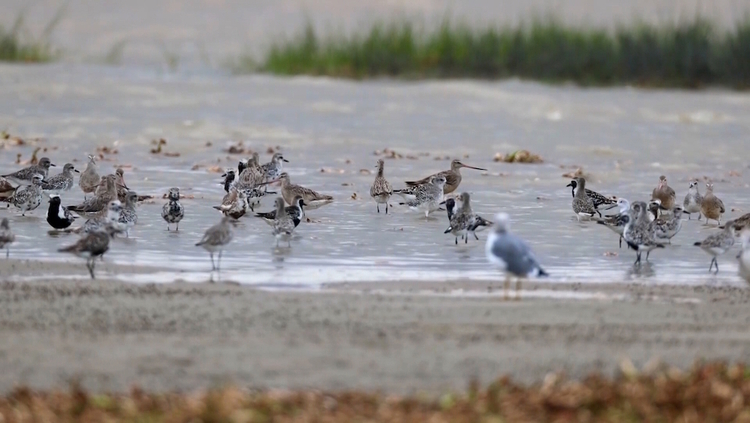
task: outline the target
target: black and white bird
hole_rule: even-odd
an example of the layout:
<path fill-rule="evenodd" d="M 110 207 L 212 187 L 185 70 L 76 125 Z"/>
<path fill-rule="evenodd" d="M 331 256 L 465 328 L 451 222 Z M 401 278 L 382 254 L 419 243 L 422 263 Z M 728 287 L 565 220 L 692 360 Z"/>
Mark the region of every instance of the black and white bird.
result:
<path fill-rule="evenodd" d="M 59 174 L 44 180 L 42 184 L 42 191 L 50 191 L 58 194 L 61 192 L 70 190 L 74 184 L 74 177 L 73 173 L 79 173 L 79 171 L 75 169 L 73 164 L 67 162 L 64 166 L 62 173 Z"/>
<path fill-rule="evenodd" d="M 296 196 L 293 205 L 285 207 L 285 211 L 292 219 L 295 229 L 305 217 L 304 208 L 305 204 L 301 196 Z M 271 226 L 273 227 L 276 216 L 276 209 L 272 210 L 273 211 L 256 213 L 255 216 L 262 219 Z"/>
<path fill-rule="evenodd" d="M 485 247 L 485 253 L 488 261 L 506 274 L 505 285 L 505 295 L 507 299 L 511 276 L 517 278 L 516 285 L 516 297 L 518 300 L 521 284 L 521 278 L 549 276 L 540 265 L 536 257 L 528 245 L 520 238 L 510 233 L 510 219 L 508 214 L 500 213 L 495 216 L 495 222 L 489 235 Z"/>
<path fill-rule="evenodd" d="M 35 174 L 32 178 L 31 185 L 23 185 L 18 187 L 15 192 L 12 199 L 12 204 L 21 210 L 23 216 L 25 216 L 25 212 L 34 210 L 39 207 L 42 201 L 42 190 L 41 186 L 43 181 L 43 174 Z"/>
<path fill-rule="evenodd" d="M 49 206 L 46 217 L 46 220 L 50 226 L 57 230 L 62 230 L 70 227 L 77 217 L 77 216 L 68 211 L 66 207 L 62 206 L 60 195 L 54 194 L 50 195 Z"/>
<path fill-rule="evenodd" d="M 283 170 L 283 163 L 288 163 L 289 161 L 284 158 L 283 154 L 276 152 L 272 157 L 271 161 L 262 165 L 260 170 L 263 172 L 265 181 L 271 181 L 279 178 Z M 267 184 L 266 187 L 267 190 Z"/>
<path fill-rule="evenodd" d="M 611 215 L 600 218 L 597 219 L 597 223 L 604 225 L 614 232 L 619 235 L 619 247 L 622 248 L 623 233 L 626 226 L 630 220 L 629 212 L 630 208 L 630 204 L 628 200 L 623 198 L 619 198 L 617 203 L 619 207 L 619 213 L 615 215 Z"/>
<path fill-rule="evenodd" d="M 180 202 L 180 195 L 179 188 L 174 187 L 169 190 L 167 197 L 169 201 L 163 206 L 161 216 L 167 223 L 169 232 L 171 224 L 176 224 L 176 231 L 179 231 L 179 222 L 184 218 L 184 208 Z"/>
<path fill-rule="evenodd" d="M 617 200 L 603 195 L 599 193 L 589 189 L 585 188 L 584 184 L 584 192 L 588 198 L 590 198 L 596 212 L 601 218 L 602 216 L 599 210 L 600 208 L 603 210 L 608 210 L 617 206 Z M 566 186 L 571 188 L 573 198 L 576 198 L 576 193 L 578 189 L 579 183 L 575 178 Z"/>

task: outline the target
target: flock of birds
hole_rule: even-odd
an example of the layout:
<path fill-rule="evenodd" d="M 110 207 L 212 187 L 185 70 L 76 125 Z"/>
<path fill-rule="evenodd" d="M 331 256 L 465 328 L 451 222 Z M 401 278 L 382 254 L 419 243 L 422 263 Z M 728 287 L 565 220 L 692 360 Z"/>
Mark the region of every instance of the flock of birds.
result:
<path fill-rule="evenodd" d="M 37 163 L 0 178 L 0 200 L 19 209 L 23 215 L 40 207 L 45 192 L 50 196 L 46 220 L 52 228 L 83 234 L 77 242 L 58 250 L 85 257 L 90 276 L 94 278 L 95 260 L 108 252 L 110 240 L 119 234 L 127 236 L 138 220 L 136 205 L 146 197 L 140 196 L 125 185 L 123 169 L 118 168 L 115 173 L 102 176 L 98 173 L 95 157 L 90 155 L 86 169 L 81 173 L 70 163 L 65 164 L 60 174 L 49 177 L 50 167 L 55 166 L 49 158 L 41 158 Z M 722 230 L 694 244 L 713 257 L 708 270 L 718 269 L 717 257 L 727 252 L 735 244 L 735 233 L 742 232 L 743 251 L 738 255 L 741 275 L 750 282 L 750 213 L 721 225 L 722 216 L 726 211 L 723 202 L 713 193 L 713 185 L 708 182 L 706 196 L 700 195 L 697 181 L 692 182 L 682 204 L 678 204 L 675 191 L 668 185 L 666 177 L 662 176 L 649 201 L 635 201 L 605 196 L 587 188 L 584 177 L 575 178 L 568 185 L 572 191 L 572 209 L 578 220 L 593 220 L 609 228 L 636 253 L 635 266 L 640 265 L 643 252 L 648 260 L 651 251 L 665 246 L 681 229 L 685 214 L 716 221 Z M 462 181 L 461 168 L 484 170 L 453 159 L 450 169 L 415 181 L 407 181 L 403 189 L 394 189 L 384 176 L 384 160 L 377 161 L 377 173 L 369 192 L 379 214 L 383 205 L 387 215 L 393 194 L 402 198 L 399 204 L 428 215 L 445 207 L 449 223 L 445 233 L 453 236 L 456 245 L 460 237 L 466 244 L 481 228 L 492 227 L 485 246 L 486 259 L 506 273 L 506 296 L 512 278 L 516 278 L 517 293 L 522 278 L 547 275 L 529 246 L 521 239 L 510 232 L 510 217 L 504 213 L 497 214 L 493 223 L 472 211 L 470 194 L 464 192 L 452 197 Z M 275 153 L 269 163 L 261 164 L 259 155 L 255 152 L 252 157 L 240 160 L 237 169 L 230 169 L 222 175 L 225 194 L 220 205 L 213 207 L 223 214 L 223 219 L 207 230 L 197 245 L 209 252 L 213 271 L 219 271 L 222 252 L 232 240 L 234 224 L 250 211 L 270 225 L 278 246 L 281 241 L 290 246 L 294 230 L 305 218 L 305 210 L 312 210 L 333 202 L 333 197 L 293 183 L 282 167 L 287 162 L 282 153 Z M 169 232 L 173 224 L 177 232 L 185 213 L 177 187 L 168 190 L 161 214 Z M 75 187 L 75 173 L 79 173 L 78 185 L 85 195 L 81 204 L 63 206 L 60 194 Z M 254 213 L 264 196 L 277 194 L 267 189 L 272 183 L 280 183 L 280 194 L 276 197 L 274 211 Z M 7 217 L 0 222 L 0 248 L 6 248 L 6 259 L 9 255 L 9 245 L 15 241 Z M 618 213 L 603 217 L 601 211 L 619 207 Z M 85 223 L 75 228 L 70 228 L 78 217 L 86 218 Z"/>

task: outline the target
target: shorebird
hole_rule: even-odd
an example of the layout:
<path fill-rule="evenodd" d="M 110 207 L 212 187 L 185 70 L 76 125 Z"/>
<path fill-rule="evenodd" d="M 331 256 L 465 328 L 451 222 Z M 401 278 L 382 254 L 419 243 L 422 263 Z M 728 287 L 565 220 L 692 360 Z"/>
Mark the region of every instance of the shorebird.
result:
<path fill-rule="evenodd" d="M 657 219 L 651 222 L 656 240 L 661 241 L 667 240 L 671 245 L 671 239 L 681 230 L 682 224 L 683 207 L 679 205 L 675 205 L 672 210 L 671 216 L 665 219 L 661 218 Z"/>
<path fill-rule="evenodd" d="M 86 264 L 92 279 L 95 279 L 95 260 L 108 251 L 109 247 L 110 239 L 112 235 L 106 227 L 100 227 L 83 235 L 79 241 L 72 245 L 59 249 L 58 252 L 63 252 L 72 253 L 80 257 L 85 257 L 87 260 Z"/>
<path fill-rule="evenodd" d="M 42 186 L 43 191 L 52 191 L 58 194 L 63 191 L 67 191 L 71 189 L 74 184 L 74 177 L 73 172 L 78 173 L 80 172 L 75 169 L 73 164 L 69 163 L 65 163 L 62 173 L 61 173 L 43 181 Z"/>
<path fill-rule="evenodd" d="M 694 245 L 699 247 L 708 254 L 712 256 L 712 260 L 709 267 L 709 273 L 714 265 L 716 269 L 716 274 L 719 271 L 717 257 L 727 252 L 735 243 L 735 227 L 732 221 L 730 221 L 725 224 L 724 230 L 709 236 L 701 242 L 695 242 Z"/>
<path fill-rule="evenodd" d="M 129 230 L 137 224 L 138 218 L 136 209 L 136 205 L 138 198 L 137 193 L 133 191 L 129 191 L 126 195 L 124 204 L 118 221 L 126 226 L 126 237 L 129 237 Z"/>
<path fill-rule="evenodd" d="M 276 152 L 272 157 L 271 161 L 262 165 L 261 169 L 265 181 L 271 181 L 279 178 L 283 170 L 283 163 L 288 163 L 289 161 L 284 158 L 283 154 Z M 267 191 L 267 184 L 266 189 Z"/>
<path fill-rule="evenodd" d="M 588 219 L 592 218 L 598 212 L 595 207 L 592 199 L 586 194 L 585 185 L 586 181 L 582 176 L 575 179 L 577 187 L 575 190 L 575 194 L 572 201 L 572 208 L 579 222 L 580 222 L 581 218 Z"/>
<path fill-rule="evenodd" d="M 451 163 L 451 169 L 437 173 L 416 181 L 406 181 L 406 185 L 410 187 L 419 186 L 428 184 L 431 179 L 436 176 L 442 176 L 446 181 L 444 188 L 444 194 L 449 194 L 456 190 L 462 181 L 462 176 L 460 172 L 460 168 L 466 168 L 484 171 L 486 171 L 486 169 L 471 166 L 463 164 L 460 160 L 454 159 Z"/>
<path fill-rule="evenodd" d="M 746 228 L 750 228 L 750 213 L 747 213 L 734 220 L 734 222 L 735 228 L 737 232 L 740 232 Z"/>
<path fill-rule="evenodd" d="M 6 179 L 19 185 L 30 184 L 35 174 L 41 174 L 45 179 L 48 175 L 50 166 L 56 166 L 46 157 L 42 157 L 36 165 L 32 165 L 13 173 L 6 175 L 1 175 Z"/>
<path fill-rule="evenodd" d="M 180 197 L 179 188 L 173 187 L 168 191 L 168 202 L 163 206 L 161 215 L 168 225 L 168 232 L 170 229 L 170 224 L 176 224 L 176 231 L 179 231 L 179 223 L 184 216 L 184 208 L 179 201 Z"/>
<path fill-rule="evenodd" d="M 113 238 L 116 234 L 125 233 L 127 230 L 127 225 L 119 221 L 123 209 L 122 204 L 119 200 L 115 199 L 108 203 L 106 208 L 90 216 L 82 226 L 73 230 L 73 232 L 80 233 L 80 232 L 89 233 L 105 229 Z"/>
<path fill-rule="evenodd" d="M 656 242 L 653 229 L 647 216 L 646 203 L 640 201 L 633 203 L 629 216 L 629 220 L 626 225 L 623 232 L 623 238 L 630 248 L 634 249 L 637 253 L 637 257 L 634 265 L 641 264 L 641 255 L 644 250 L 647 254 L 646 260 L 647 262 L 651 251 L 656 248 L 664 248 L 663 244 Z"/>
<path fill-rule="evenodd" d="M 623 237 L 622 237 L 625 227 L 630 220 L 629 214 L 630 204 L 628 200 L 620 197 L 617 202 L 619 209 L 619 213 L 615 215 L 610 215 L 597 219 L 597 223 L 601 224 L 607 227 L 617 234 L 619 235 L 619 246 L 621 249 Z"/>
<path fill-rule="evenodd" d="M 516 296 L 518 300 L 521 286 L 521 278 L 549 276 L 542 268 L 533 252 L 522 239 L 510 233 L 510 219 L 507 213 L 498 213 L 495 217 L 495 222 L 485 244 L 485 253 L 489 262 L 497 267 L 506 274 L 504 289 L 506 300 L 508 296 L 511 276 L 516 278 Z"/>
<path fill-rule="evenodd" d="M 704 197 L 699 193 L 698 186 L 698 181 L 692 181 L 689 185 L 689 189 L 687 193 L 683 202 L 683 208 L 684 212 L 688 214 L 690 221 L 692 213 L 698 213 L 698 220 L 701 221 L 701 204 Z"/>
<path fill-rule="evenodd" d="M 709 220 L 716 220 L 720 226 L 721 224 L 721 218 L 723 213 L 725 213 L 725 207 L 721 199 L 720 199 L 714 195 L 712 182 L 708 182 L 706 185 L 707 189 L 706 194 L 701 203 L 701 212 L 706 218 L 706 223 L 707 225 Z"/>
<path fill-rule="evenodd" d="M 414 191 L 414 199 L 398 204 L 402 205 L 406 205 L 411 209 L 417 211 L 424 211 L 426 219 L 428 218 L 430 213 L 438 209 L 444 198 L 444 186 L 447 180 L 441 175 L 436 175 L 431 178 L 429 183 L 417 186 Z"/>
<path fill-rule="evenodd" d="M 242 217 L 246 214 L 249 205 L 248 204 L 247 196 L 244 190 L 233 187 L 224 197 L 220 206 L 213 206 L 213 208 L 222 212 L 226 216 L 230 216 L 236 220 Z"/>
<path fill-rule="evenodd" d="M 197 243 L 195 245 L 203 248 L 209 252 L 213 270 L 220 271 L 220 263 L 223 250 L 231 241 L 233 237 L 232 225 L 236 222 L 232 217 L 225 215 L 220 222 L 208 229 L 201 240 Z M 218 251 L 218 263 L 214 265 L 214 253 Z"/>
<path fill-rule="evenodd" d="M 377 211 L 379 213 L 379 204 L 385 204 L 385 214 L 388 214 L 388 210 L 389 206 L 388 202 L 393 192 L 393 190 L 389 182 L 385 178 L 383 174 L 384 172 L 384 159 L 379 159 L 376 166 L 378 170 L 377 175 L 370 189 L 370 195 L 376 203 Z"/>
<path fill-rule="evenodd" d="M 116 175 L 108 175 L 102 178 L 105 182 L 106 190 L 87 199 L 83 203 L 72 206 L 68 206 L 68 210 L 85 217 L 95 216 L 104 210 L 106 210 L 110 201 L 118 199 L 117 190 Z"/>
<path fill-rule="evenodd" d="M 738 254 L 737 258 L 739 261 L 739 272 L 741 277 L 746 281 L 750 283 L 750 228 L 745 228 L 741 233 L 742 247 L 742 251 Z"/>
<path fill-rule="evenodd" d="M 661 200 L 657 199 L 653 199 L 648 202 L 647 208 L 649 213 L 648 215 L 649 221 L 653 222 L 654 221 L 659 218 L 660 212 L 663 208 L 661 204 Z"/>
<path fill-rule="evenodd" d="M 602 210 L 608 210 L 617 206 L 617 200 L 613 198 L 607 197 L 599 193 L 589 189 L 584 189 L 584 191 L 591 200 L 600 218 L 602 216 L 598 208 L 602 207 Z M 578 185 L 577 181 L 574 178 L 566 187 L 571 187 L 572 195 L 575 198 Z"/>
<path fill-rule="evenodd" d="M 468 243 L 468 234 L 471 227 L 475 224 L 476 218 L 471 208 L 470 201 L 470 194 L 463 191 L 460 195 L 461 206 L 456 213 L 451 216 L 450 221 L 450 225 L 444 232 L 445 234 L 450 233 L 454 236 L 454 242 L 456 246 L 458 243 L 458 236 L 461 235 L 465 242 Z M 451 201 L 454 205 L 455 201 Z"/>
<path fill-rule="evenodd" d="M 88 155 L 89 161 L 86 168 L 79 178 L 79 185 L 84 193 L 84 199 L 87 194 L 94 193 L 99 185 L 101 179 L 97 171 L 96 166 L 95 155 Z"/>
<path fill-rule="evenodd" d="M 288 173 L 283 172 L 279 179 L 281 182 L 281 194 L 284 200 L 289 204 L 293 204 L 294 198 L 298 196 L 302 197 L 306 208 L 309 210 L 313 210 L 333 202 L 333 197 L 328 195 L 324 195 L 305 187 L 291 183 Z"/>
<path fill-rule="evenodd" d="M 3 218 L 0 224 L 0 249 L 5 248 L 6 250 L 6 260 L 9 256 L 9 247 L 15 240 L 15 235 L 11 231 L 9 226 L 9 222 L 8 218 Z"/>
<path fill-rule="evenodd" d="M 254 188 L 261 184 L 264 180 L 264 173 L 259 163 L 259 154 L 255 151 L 249 161 L 246 168 L 241 171 L 237 176 L 238 180 L 237 185 L 242 188 Z"/>
<path fill-rule="evenodd" d="M 670 187 L 668 185 L 666 176 L 662 175 L 659 178 L 659 183 L 657 187 L 653 190 L 652 195 L 652 199 L 657 199 L 661 200 L 661 204 L 664 209 L 669 210 L 673 209 L 676 198 L 676 194 L 674 190 Z"/>
<path fill-rule="evenodd" d="M 43 194 L 41 186 L 43 181 L 43 175 L 39 174 L 35 174 L 32 178 L 31 185 L 27 185 L 19 186 L 15 192 L 12 199 L 13 205 L 20 209 L 23 217 L 26 211 L 32 211 L 39 207 L 41 203 Z"/>
<path fill-rule="evenodd" d="M 476 240 L 480 240 L 476 234 L 477 231 L 480 231 L 485 228 L 493 226 L 494 222 L 486 219 L 480 216 L 475 214 L 475 223 L 469 228 L 469 232 L 474 236 Z"/>
<path fill-rule="evenodd" d="M 277 197 L 275 201 L 276 210 L 275 211 L 275 217 L 273 225 L 273 230 L 272 232 L 276 239 L 276 245 L 277 249 L 280 240 L 286 240 L 290 248 L 290 244 L 291 236 L 296 226 L 293 221 L 291 216 L 285 211 L 285 200 L 281 197 Z"/>
<path fill-rule="evenodd" d="M 60 195 L 54 194 L 50 195 L 49 206 L 46 217 L 46 220 L 50 226 L 57 230 L 61 230 L 70 227 L 77 217 L 71 213 L 66 208 L 62 206 Z"/>
<path fill-rule="evenodd" d="M 296 196 L 293 205 L 285 207 L 285 212 L 291 217 L 295 227 L 296 228 L 305 216 L 303 208 L 305 204 L 301 196 Z M 268 212 L 255 213 L 255 217 L 261 218 L 269 225 L 273 226 L 276 216 L 276 209 Z"/>
<path fill-rule="evenodd" d="M 233 185 L 236 177 L 235 171 L 232 169 L 230 169 L 220 176 L 224 178 L 223 184 L 225 192 L 229 193 L 230 189 Z"/>
<path fill-rule="evenodd" d="M 107 191 L 107 181 L 106 183 L 107 176 L 114 176 L 116 185 L 117 199 L 124 203 L 129 189 L 125 183 L 124 178 L 124 170 L 121 168 L 117 168 L 114 174 L 108 175 L 102 178 L 95 192 L 95 195 L 101 195 Z"/>
<path fill-rule="evenodd" d="M 15 191 L 15 187 L 6 179 L 0 176 L 0 199 L 4 199 L 3 200 L 11 198 Z"/>

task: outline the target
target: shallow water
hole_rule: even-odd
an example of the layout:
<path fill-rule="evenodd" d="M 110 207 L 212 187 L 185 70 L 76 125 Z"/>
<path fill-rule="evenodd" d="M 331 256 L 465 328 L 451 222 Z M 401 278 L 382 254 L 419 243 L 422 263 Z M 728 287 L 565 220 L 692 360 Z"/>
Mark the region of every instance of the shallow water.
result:
<path fill-rule="evenodd" d="M 101 174 L 125 164 L 127 185 L 140 193 L 157 195 L 157 201 L 139 206 L 139 223 L 128 238 L 115 240 L 106 259 L 118 263 L 155 267 L 154 274 L 116 275 L 132 282 L 207 281 L 211 272 L 207 253 L 194 245 L 220 215 L 210 207 L 221 202 L 220 174 L 207 171 L 206 166 L 233 167 L 243 155 L 228 155 L 227 146 L 240 140 L 268 160 L 267 147 L 281 145 L 293 181 L 334 196 L 336 203 L 308 213 L 313 222 L 300 224 L 290 248 L 277 249 L 269 227 L 259 219 L 244 217 L 235 231 L 235 240 L 223 258 L 221 280 L 272 288 L 314 288 L 327 281 L 497 279 L 501 276 L 486 264 L 483 250 L 486 232 L 480 233 L 480 240 L 454 246 L 452 236 L 442 234 L 448 223 L 443 211 L 427 219 L 398 205 L 395 197 L 391 215 L 378 214 L 367 193 L 374 174 L 361 174 L 360 169 L 374 170 L 376 151 L 387 147 L 412 158 L 386 160 L 386 175 L 393 185 L 449 168 L 449 161 L 434 156 L 460 157 L 467 164 L 487 168 L 488 173 L 466 169 L 460 190 L 472 193 L 473 209 L 487 218 L 502 210 L 513 217 L 513 230 L 531 244 L 554 281 L 671 283 L 676 284 L 740 284 L 735 257 L 739 246 L 719 259 L 720 274 L 708 275 L 709 256 L 691 245 L 717 229 L 689 220 L 667 249 L 654 251 L 649 265 L 633 269 L 634 253 L 617 248 L 617 236 L 599 224 L 576 222 L 570 207 L 571 193 L 562 174 L 579 165 L 592 176 L 589 188 L 634 200 L 647 200 L 661 173 L 667 175 L 681 202 L 691 178 L 713 177 L 716 194 L 725 201 L 730 219 L 750 211 L 747 144 L 750 122 L 750 95 L 723 91 L 642 91 L 628 88 L 588 89 L 517 82 L 353 82 L 311 78 L 233 77 L 211 72 L 166 75 L 143 68 L 60 65 L 43 66 L 0 66 L 0 127 L 24 138 L 43 137 L 45 141 L 0 149 L 0 163 L 5 174 L 16 169 L 16 154 L 27 160 L 36 145 L 50 149 L 46 154 L 60 166 L 69 160 L 84 168 L 86 154 L 103 145 L 119 150 L 100 163 Z M 57 253 L 55 249 L 75 241 L 76 235 L 49 236 L 43 208 L 22 219 L 14 209 L 0 213 L 9 216 L 18 238 L 11 251 L 12 257 L 57 261 L 78 259 Z M 160 216 L 163 193 L 173 185 L 181 188 L 187 213 L 178 233 L 168 231 Z M 539 165 L 493 163 L 495 152 L 510 152 L 523 147 L 546 159 Z M 179 157 L 150 154 L 152 138 L 167 138 L 166 152 L 180 152 Z M 64 205 L 79 202 L 83 194 L 78 190 L 63 195 Z M 274 197 L 267 196 L 259 210 L 271 210 Z"/>

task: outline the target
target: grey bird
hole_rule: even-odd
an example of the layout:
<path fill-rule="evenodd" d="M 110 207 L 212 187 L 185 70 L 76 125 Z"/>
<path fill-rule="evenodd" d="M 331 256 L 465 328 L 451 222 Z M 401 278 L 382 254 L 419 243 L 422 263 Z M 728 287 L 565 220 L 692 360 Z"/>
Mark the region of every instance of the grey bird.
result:
<path fill-rule="evenodd" d="M 642 252 L 647 252 L 646 262 L 652 250 L 658 248 L 664 248 L 664 245 L 655 240 L 655 234 L 648 218 L 647 206 L 645 202 L 638 201 L 633 203 L 628 222 L 623 232 L 623 238 L 631 249 L 636 250 L 637 258 L 633 265 L 640 265 Z"/>
<path fill-rule="evenodd" d="M 110 201 L 105 209 L 95 214 L 92 214 L 81 227 L 73 231 L 77 233 L 89 233 L 105 229 L 113 236 L 117 234 L 125 233 L 127 229 L 127 225 L 119 221 L 123 209 L 122 204 L 119 200 L 115 199 L 115 200 Z"/>
<path fill-rule="evenodd" d="M 619 247 L 622 248 L 623 233 L 626 226 L 630 219 L 628 213 L 630 209 L 630 204 L 628 200 L 620 197 L 617 202 L 619 209 L 619 213 L 615 215 L 611 215 L 600 218 L 597 219 L 597 223 L 604 225 L 614 232 L 619 235 Z"/>
<path fill-rule="evenodd" d="M 271 161 L 262 165 L 260 168 L 263 175 L 265 181 L 271 181 L 279 178 L 283 170 L 283 163 L 288 163 L 289 161 L 285 159 L 282 153 L 276 152 L 272 157 Z M 267 191 L 267 184 L 266 189 Z"/>
<path fill-rule="evenodd" d="M 293 205 L 285 207 L 285 212 L 291 217 L 295 227 L 297 227 L 301 221 L 305 218 L 304 207 L 304 202 L 301 196 L 295 197 Z M 255 216 L 264 220 L 269 225 L 273 226 L 276 216 L 276 209 L 268 212 L 255 213 Z"/>
<path fill-rule="evenodd" d="M 446 182 L 446 177 L 439 175 L 432 176 L 428 183 L 418 186 L 409 192 L 413 192 L 413 200 L 411 197 L 402 195 L 407 201 L 398 204 L 402 205 L 406 205 L 411 209 L 417 211 L 424 211 L 426 219 L 430 213 L 438 209 L 444 198 L 444 186 Z M 395 190 L 394 193 L 401 194 L 400 190 Z"/>
<path fill-rule="evenodd" d="M 161 215 L 168 225 L 167 227 L 169 232 L 171 224 L 176 224 L 176 231 L 179 231 L 179 222 L 184 218 L 184 208 L 180 202 L 180 195 L 179 188 L 175 187 L 169 189 L 167 197 L 169 201 L 163 206 Z"/>
<path fill-rule="evenodd" d="M 11 231 L 8 218 L 3 218 L 0 224 L 0 249 L 5 248 L 6 250 L 6 260 L 9 256 L 9 247 L 15 240 L 15 235 Z"/>
<path fill-rule="evenodd" d="M 691 215 L 698 212 L 698 220 L 701 221 L 701 207 L 703 196 L 699 193 L 698 186 L 698 181 L 692 181 L 689 185 L 689 189 L 684 199 L 683 203 L 683 207 L 684 213 L 688 214 L 690 220 L 692 216 Z"/>
<path fill-rule="evenodd" d="M 656 241 L 668 241 L 671 245 L 671 239 L 681 230 L 682 224 L 683 207 L 679 205 L 674 205 L 671 215 L 667 218 L 660 218 L 655 220 L 650 223 L 652 227 L 650 230 L 653 230 Z"/>
<path fill-rule="evenodd" d="M 468 243 L 468 235 L 470 228 L 472 228 L 476 220 L 476 215 L 473 213 L 470 202 L 470 194 L 465 192 L 460 194 L 461 207 L 457 211 L 450 219 L 450 226 L 443 233 L 451 233 L 454 237 L 454 242 L 456 246 L 458 243 L 458 236 L 460 235 L 465 242 Z"/>
<path fill-rule="evenodd" d="M 72 245 L 59 249 L 59 252 L 71 253 L 87 259 L 86 264 L 92 279 L 95 279 L 95 259 L 104 255 L 109 249 L 110 239 L 113 235 L 113 232 L 109 231 L 107 227 L 100 227 L 83 235 L 79 241 Z"/>
<path fill-rule="evenodd" d="M 126 195 L 122 210 L 118 221 L 126 226 L 126 237 L 129 237 L 129 232 L 131 228 L 137 224 L 138 218 L 136 209 L 136 205 L 138 198 L 137 193 L 133 191 L 129 191 Z"/>
<path fill-rule="evenodd" d="M 285 210 L 285 202 L 282 197 L 278 197 L 275 201 L 276 208 L 272 234 L 276 237 L 276 245 L 278 248 L 279 241 L 286 241 L 290 248 L 290 244 L 291 236 L 295 228 L 293 220 Z"/>
<path fill-rule="evenodd" d="M 32 181 L 34 174 L 41 174 L 45 179 L 48 175 L 50 166 L 55 166 L 48 157 L 42 157 L 36 165 L 32 165 L 13 173 L 1 176 L 12 182 L 20 185 L 24 184 L 28 184 Z"/>
<path fill-rule="evenodd" d="M 585 187 L 586 181 L 582 176 L 575 179 L 577 187 L 572 202 L 572 208 L 579 222 L 582 218 L 589 219 L 598 213 L 591 198 L 586 194 Z"/>
<path fill-rule="evenodd" d="M 735 226 L 732 221 L 726 222 L 723 230 L 709 236 L 701 242 L 695 242 L 694 245 L 699 247 L 708 254 L 712 256 L 712 260 L 709 267 L 709 273 L 714 266 L 715 266 L 717 274 L 719 270 L 717 259 L 718 256 L 727 252 L 735 243 Z"/>
<path fill-rule="evenodd" d="M 600 207 L 603 210 L 608 210 L 613 208 L 617 206 L 617 200 L 613 198 L 607 197 L 599 193 L 589 189 L 584 189 L 586 194 L 591 200 L 600 218 L 602 216 L 600 211 Z M 576 180 L 572 180 L 566 187 L 571 187 L 572 195 L 575 199 L 578 184 Z"/>
<path fill-rule="evenodd" d="M 517 278 L 516 285 L 516 298 L 519 298 L 521 283 L 521 278 L 549 276 L 540 265 L 536 257 L 528 245 L 521 239 L 510 232 L 510 219 L 508 214 L 500 213 L 495 216 L 495 223 L 485 245 L 485 253 L 489 262 L 497 267 L 506 274 L 505 285 L 505 295 L 507 299 L 511 276 Z"/>
<path fill-rule="evenodd" d="M 12 196 L 15 191 L 16 187 L 15 187 L 6 179 L 0 176 L 0 200 L 6 201 Z"/>
<path fill-rule="evenodd" d="M 74 184 L 74 177 L 73 173 L 79 173 L 79 171 L 75 169 L 74 165 L 70 163 L 66 163 L 64 166 L 63 171 L 59 174 L 44 180 L 41 186 L 43 191 L 50 191 L 58 194 L 61 192 L 70 190 Z"/>
<path fill-rule="evenodd" d="M 79 186 L 84 193 L 84 199 L 87 195 L 95 192 L 100 182 L 101 178 L 97 171 L 96 163 L 94 155 L 88 155 L 89 161 L 86 168 L 81 175 L 79 179 Z"/>
<path fill-rule="evenodd" d="M 219 271 L 222 253 L 225 248 L 233 239 L 233 232 L 232 227 L 237 221 L 230 216 L 225 215 L 220 222 L 206 230 L 206 231 L 202 239 L 197 243 L 195 245 L 203 248 L 209 252 L 213 270 Z M 218 252 L 218 260 L 217 264 L 214 264 L 214 253 Z"/>
<path fill-rule="evenodd" d="M 118 199 L 117 190 L 117 175 L 108 175 L 101 179 L 103 179 L 107 188 L 102 192 L 87 199 L 82 203 L 77 205 L 69 206 L 68 209 L 73 212 L 82 216 L 87 217 L 95 216 L 106 210 L 109 203 L 113 200 Z"/>
<path fill-rule="evenodd" d="M 41 187 L 43 180 L 43 175 L 39 174 L 35 174 L 32 178 L 31 185 L 22 185 L 17 188 L 12 198 L 12 204 L 21 210 L 23 217 L 26 211 L 32 211 L 39 207 L 42 201 L 43 192 Z"/>
<path fill-rule="evenodd" d="M 388 214 L 389 205 L 388 202 L 393 192 L 391 185 L 384 176 L 384 159 L 379 159 L 376 166 L 377 170 L 377 174 L 373 183 L 370 189 L 370 195 L 376 203 L 377 212 L 379 213 L 379 204 L 385 204 L 385 214 Z"/>
<path fill-rule="evenodd" d="M 750 229 L 746 228 L 741 233 L 740 237 L 742 241 L 742 251 L 738 254 L 737 258 L 739 262 L 739 273 L 742 278 L 750 284 Z"/>

